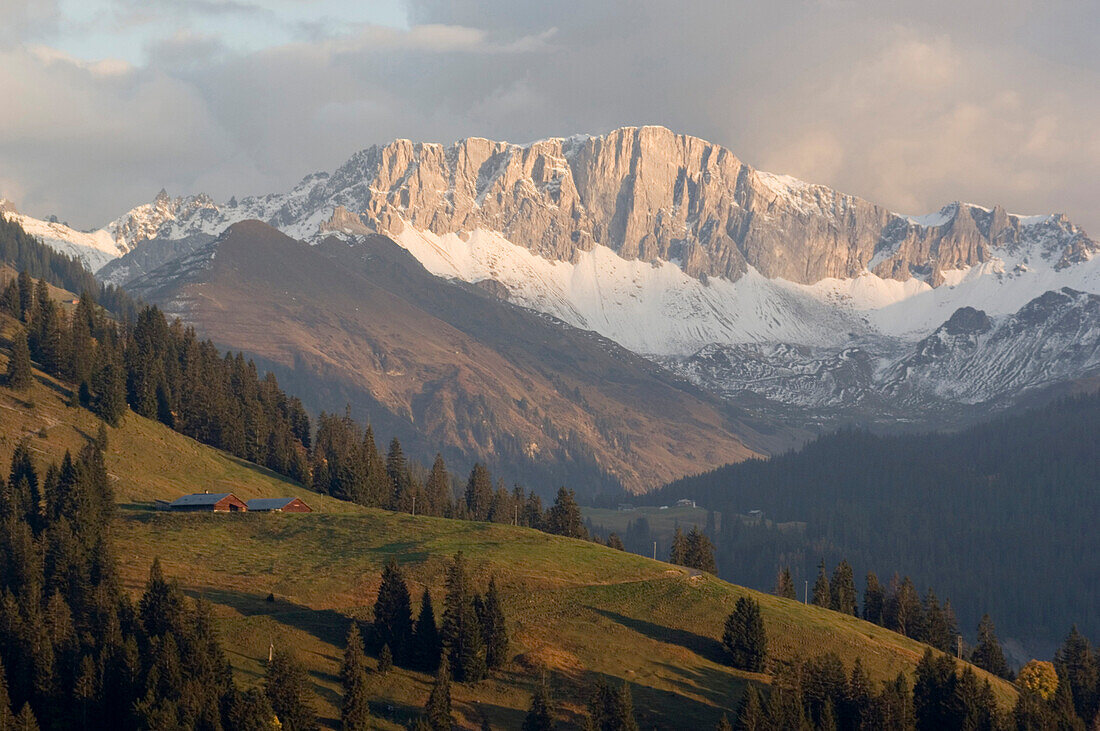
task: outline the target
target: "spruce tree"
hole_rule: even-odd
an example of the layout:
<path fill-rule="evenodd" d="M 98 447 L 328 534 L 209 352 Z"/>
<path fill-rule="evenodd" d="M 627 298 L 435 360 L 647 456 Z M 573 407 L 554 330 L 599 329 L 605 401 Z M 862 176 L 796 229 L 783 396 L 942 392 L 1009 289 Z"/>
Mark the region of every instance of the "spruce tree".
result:
<path fill-rule="evenodd" d="M 0 729 L 11 729 L 14 723 L 14 716 L 11 705 L 5 668 L 0 663 Z"/>
<path fill-rule="evenodd" d="M 587 531 L 584 525 L 580 509 L 576 501 L 574 492 L 560 487 L 555 502 L 547 512 L 543 530 L 553 534 L 582 539 L 587 538 Z"/>
<path fill-rule="evenodd" d="M 448 473 L 442 456 L 437 453 L 425 486 L 425 491 L 430 509 L 430 514 L 437 516 L 446 516 L 450 514 L 453 498 L 451 488 L 450 476 Z"/>
<path fill-rule="evenodd" d="M 396 661 L 402 664 L 407 663 L 412 637 L 412 620 L 411 599 L 402 573 L 395 558 L 391 556 L 383 568 L 379 592 L 374 607 L 374 616 L 372 628 L 372 639 L 375 648 L 380 649 L 383 645 L 388 645 Z"/>
<path fill-rule="evenodd" d="M 767 726 L 767 721 L 761 696 L 755 685 L 751 683 L 746 683 L 745 689 L 739 702 L 736 719 L 736 730 L 741 731 L 763 731 Z"/>
<path fill-rule="evenodd" d="M 846 560 L 842 560 L 835 568 L 829 585 L 830 597 L 830 608 L 848 615 L 859 616 L 854 578 L 852 568 Z"/>
<path fill-rule="evenodd" d="M 427 672 L 434 672 L 438 666 L 442 649 L 440 635 L 429 590 L 425 589 L 422 595 L 421 607 L 415 626 L 412 644 L 413 650 L 413 661 L 420 670 Z"/>
<path fill-rule="evenodd" d="M 617 533 L 613 532 L 609 534 L 607 541 L 607 546 L 610 548 L 621 551 L 625 551 L 625 547 L 621 539 Z"/>
<path fill-rule="evenodd" d="M 227 715 L 228 727 L 234 731 L 276 731 L 276 715 L 270 701 L 264 692 L 256 687 L 243 692 L 238 692 L 233 695 Z"/>
<path fill-rule="evenodd" d="M 1078 630 L 1074 624 L 1060 648 L 1056 652 L 1053 660 L 1060 680 L 1069 684 L 1077 714 L 1082 720 L 1089 721 L 1097 717 L 1099 700 L 1096 695 L 1100 690 L 1100 668 L 1087 639 Z"/>
<path fill-rule="evenodd" d="M 994 624 L 989 615 L 985 613 L 979 623 L 977 633 L 977 644 L 972 652 L 970 660 L 976 666 L 1002 678 L 1008 678 L 1010 674 L 1000 643 L 996 635 Z"/>
<path fill-rule="evenodd" d="M 639 728 L 635 716 L 629 682 L 623 681 L 619 691 L 615 694 L 612 718 L 612 724 L 609 731 L 638 731 Z"/>
<path fill-rule="evenodd" d="M 473 594 L 470 588 L 465 559 L 461 551 L 455 557 L 447 576 L 447 591 L 441 633 L 443 647 L 453 665 L 454 678 L 460 682 L 477 682 L 486 676 L 486 655 L 480 623 L 475 607 Z"/>
<path fill-rule="evenodd" d="M 722 643 L 729 662 L 733 667 L 750 672 L 764 672 L 767 653 L 767 641 L 759 605 L 753 600 L 747 597 L 742 597 L 737 600 L 734 612 L 726 619 Z"/>
<path fill-rule="evenodd" d="M 881 625 L 883 621 L 883 616 L 884 594 L 883 589 L 876 575 L 872 572 L 867 572 L 863 606 L 863 618 L 867 621 Z"/>
<path fill-rule="evenodd" d="M 856 657 L 846 689 L 844 700 L 839 710 L 839 725 L 843 728 L 859 731 L 872 728 L 872 717 L 875 698 L 872 684 L 868 675 L 864 669 L 860 658 Z"/>
<path fill-rule="evenodd" d="M 690 568 L 713 573 L 717 572 L 714 554 L 714 546 L 708 537 L 694 526 L 686 537 L 685 548 L 685 565 Z"/>
<path fill-rule="evenodd" d="M 365 729 L 369 726 L 370 716 L 366 660 L 362 641 L 357 622 L 353 621 L 350 625 L 340 676 L 343 692 L 341 711 L 342 729 Z"/>
<path fill-rule="evenodd" d="M 829 581 L 826 572 L 823 558 L 819 564 L 819 572 L 813 588 L 812 599 L 812 604 L 822 607 L 829 608 L 831 605 L 831 597 Z"/>
<path fill-rule="evenodd" d="M 379 654 L 377 669 L 379 673 L 384 675 L 390 672 L 394 666 L 394 659 L 389 644 L 383 644 Z"/>
<path fill-rule="evenodd" d="M 687 558 L 687 543 L 686 538 L 678 525 L 676 524 L 673 538 L 670 546 L 669 557 L 669 563 L 676 565 L 685 565 Z"/>
<path fill-rule="evenodd" d="M 777 596 L 788 599 L 796 599 L 796 591 L 789 566 L 784 566 L 778 573 L 775 592 Z"/>
<path fill-rule="evenodd" d="M 113 355 L 105 352 L 98 367 L 93 373 L 91 386 L 92 396 L 92 411 L 111 426 L 117 426 L 121 421 L 127 407 L 125 385 L 125 377 L 121 366 Z"/>
<path fill-rule="evenodd" d="M 441 659 L 427 703 L 424 710 L 425 717 L 431 729 L 435 731 L 450 731 L 455 722 L 452 711 L 450 684 L 450 671 L 448 658 L 445 653 Z"/>
<path fill-rule="evenodd" d="M 536 684 L 530 705 L 522 726 L 522 731 L 552 731 L 555 727 L 552 710 L 552 700 L 547 679 L 544 675 Z"/>
<path fill-rule="evenodd" d="M 481 605 L 480 619 L 486 653 L 486 664 L 489 669 L 501 668 L 508 660 L 509 641 L 503 609 L 495 581 L 495 577 L 491 577 L 487 593 Z"/>
<path fill-rule="evenodd" d="M 715 727 L 716 731 L 734 731 L 734 728 L 726 714 L 723 714 L 719 722 Z"/>
<path fill-rule="evenodd" d="M 12 727 L 13 731 L 39 731 L 40 727 L 37 721 L 29 702 L 23 704 L 23 706 L 15 719 Z"/>
<path fill-rule="evenodd" d="M 305 670 L 291 654 L 284 650 L 276 650 L 268 667 L 265 682 L 265 692 L 283 728 L 289 731 L 315 731 L 319 726 L 314 705 L 313 693 L 308 675 Z"/>
<path fill-rule="evenodd" d="M 33 384 L 33 371 L 25 332 L 20 328 L 13 336 L 12 352 L 8 362 L 5 378 L 5 385 L 16 390 L 25 390 Z"/>
<path fill-rule="evenodd" d="M 492 479 L 488 469 L 480 462 L 475 464 L 468 479 L 465 491 L 465 497 L 466 509 L 471 520 L 483 521 L 488 519 L 493 499 L 493 492 Z"/>

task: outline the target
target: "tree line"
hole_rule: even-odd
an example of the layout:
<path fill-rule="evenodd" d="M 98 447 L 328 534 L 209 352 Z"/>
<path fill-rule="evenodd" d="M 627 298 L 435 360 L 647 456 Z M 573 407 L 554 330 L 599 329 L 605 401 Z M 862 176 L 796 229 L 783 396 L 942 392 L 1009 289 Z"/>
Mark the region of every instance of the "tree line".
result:
<path fill-rule="evenodd" d="M 1100 483 L 1100 462 L 1095 457 L 1095 434 L 1100 433 L 1100 394 L 1067 398 L 1028 412 L 1004 417 L 951 434 L 874 435 L 860 430 L 846 430 L 819 438 L 797 451 L 764 460 L 752 460 L 677 481 L 654 493 L 654 504 L 670 504 L 680 498 L 691 498 L 724 516 L 713 536 L 720 577 L 740 584 L 768 590 L 781 566 L 790 566 L 798 586 L 815 579 L 818 560 L 823 556 L 832 564 L 845 557 L 859 574 L 874 570 L 881 576 L 901 565 L 918 586 L 934 585 L 952 598 L 954 611 L 965 625 L 973 627 L 986 612 L 1012 637 L 1056 642 L 1062 630 L 1076 620 L 1087 633 L 1100 633 L 1100 582 L 1067 556 L 1100 555 L 1100 531 L 1095 531 L 1095 485 Z M 737 517 L 752 510 L 763 510 L 768 519 L 754 523 Z"/>

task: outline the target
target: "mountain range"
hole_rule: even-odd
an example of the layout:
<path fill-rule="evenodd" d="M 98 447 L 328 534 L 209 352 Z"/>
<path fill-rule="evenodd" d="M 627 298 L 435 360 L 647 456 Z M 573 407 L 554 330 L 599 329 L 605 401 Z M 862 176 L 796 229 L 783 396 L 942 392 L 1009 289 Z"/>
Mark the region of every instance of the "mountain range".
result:
<path fill-rule="evenodd" d="M 755 424 L 736 439 L 763 452 L 796 443 L 806 431 L 852 421 L 915 427 L 954 426 L 1094 382 L 1100 371 L 1100 329 L 1096 325 L 1100 245 L 1062 214 L 1024 215 L 957 201 L 923 216 L 903 215 L 824 186 L 756 170 L 724 147 L 659 127 L 625 127 L 604 135 L 556 138 L 520 145 L 471 137 L 449 146 L 400 140 L 362 150 L 333 172 L 310 174 L 289 192 L 217 202 L 205 195 L 171 198 L 164 192 L 95 232 L 76 232 L 60 224 L 19 217 L 24 226 L 56 247 L 81 255 L 103 280 L 132 288 L 211 333 L 218 331 L 196 280 L 177 288 L 181 257 L 205 256 L 231 224 L 255 219 L 330 256 L 338 246 L 376 253 L 383 236 L 398 244 L 429 273 L 452 282 L 449 291 L 478 292 L 480 309 L 499 299 L 550 317 L 560 331 L 589 331 L 652 361 L 731 405 L 737 422 Z M 257 337 L 235 343 L 226 333 L 219 344 L 240 349 L 246 341 L 261 355 Z M 380 385 L 359 385 L 377 403 L 389 398 Z M 488 442 L 467 439 L 465 448 L 488 453 Z M 443 286 L 417 276 L 417 292 Z M 281 283 L 289 294 L 297 287 L 290 271 Z M 292 371 L 294 360 L 285 352 L 278 361 Z M 679 389 L 688 387 L 667 374 L 662 377 Z"/>

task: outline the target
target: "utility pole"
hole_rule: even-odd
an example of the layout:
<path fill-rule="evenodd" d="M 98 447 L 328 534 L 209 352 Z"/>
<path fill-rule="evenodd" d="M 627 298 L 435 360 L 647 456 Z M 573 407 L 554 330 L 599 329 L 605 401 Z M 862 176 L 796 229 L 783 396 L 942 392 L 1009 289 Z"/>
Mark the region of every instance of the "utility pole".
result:
<path fill-rule="evenodd" d="M 274 650 L 273 641 L 269 646 L 269 651 L 268 664 L 270 665 L 273 660 L 273 648 Z"/>
<path fill-rule="evenodd" d="M 416 514 L 415 509 L 416 511 L 416 498 L 415 493 L 412 497 L 412 515 L 415 516 Z"/>
<path fill-rule="evenodd" d="M 804 604 L 808 604 L 808 580 L 809 579 L 805 580 L 804 599 Z"/>
<path fill-rule="evenodd" d="M 657 556 L 657 541 L 653 541 L 653 559 L 656 560 Z"/>
<path fill-rule="evenodd" d="M 514 519 L 513 524 L 518 527 L 518 505 L 514 506 Z"/>
<path fill-rule="evenodd" d="M 961 635 L 957 635 L 957 656 L 961 661 L 962 643 L 962 639 Z"/>

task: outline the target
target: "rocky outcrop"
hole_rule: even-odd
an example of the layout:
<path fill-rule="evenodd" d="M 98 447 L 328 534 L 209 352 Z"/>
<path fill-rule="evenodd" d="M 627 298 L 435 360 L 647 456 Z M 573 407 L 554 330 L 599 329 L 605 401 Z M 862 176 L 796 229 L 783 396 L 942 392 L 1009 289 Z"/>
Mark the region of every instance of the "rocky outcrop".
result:
<path fill-rule="evenodd" d="M 399 233 L 405 223 L 438 234 L 483 228 L 502 232 L 508 239 L 548 259 L 570 260 L 577 251 L 603 244 L 628 259 L 677 261 L 688 274 L 736 279 L 751 265 L 767 277 L 809 284 L 829 277 L 848 278 L 870 268 L 878 275 L 901 280 L 918 277 L 938 287 L 945 271 L 983 263 L 998 249 L 1041 238 L 1045 253 L 1066 265 L 1085 259 L 1098 246 L 1062 216 L 1031 219 L 956 202 L 921 220 L 901 216 L 861 199 L 825 187 L 754 170 L 723 147 L 660 127 L 621 128 L 604 136 L 550 139 L 522 146 L 472 137 L 450 146 L 401 140 L 362 151 L 330 177 L 314 177 L 308 196 L 293 196 L 292 203 L 326 201 L 343 209 L 323 229 L 346 229 L 353 218 L 372 231 Z M 280 211 L 273 222 L 302 214 L 301 209 Z"/>

